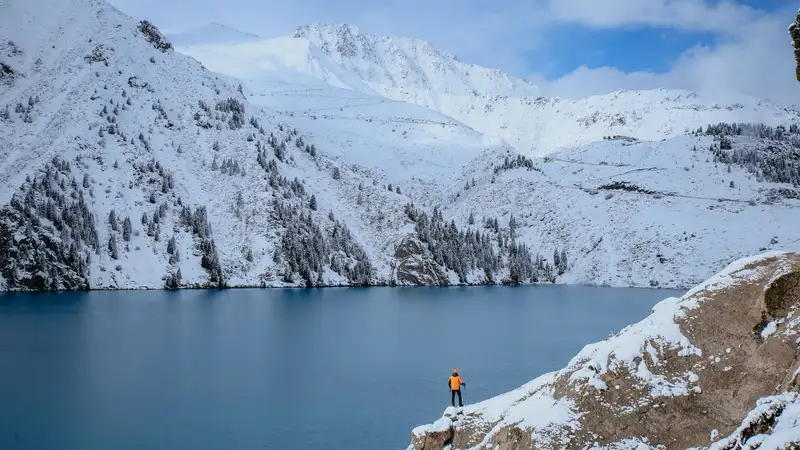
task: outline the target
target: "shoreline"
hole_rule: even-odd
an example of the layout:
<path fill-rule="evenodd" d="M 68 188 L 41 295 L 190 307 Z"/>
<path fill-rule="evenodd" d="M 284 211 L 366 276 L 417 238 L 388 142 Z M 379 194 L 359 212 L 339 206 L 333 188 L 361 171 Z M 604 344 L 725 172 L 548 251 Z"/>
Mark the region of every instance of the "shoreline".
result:
<path fill-rule="evenodd" d="M 196 290 L 215 291 L 252 289 L 265 290 L 291 289 L 295 290 L 381 288 L 460 288 L 487 287 L 525 287 L 548 286 L 583 287 L 621 289 L 642 289 L 656 291 L 665 291 L 669 290 L 688 291 L 690 287 L 676 287 L 596 284 L 526 283 L 472 283 L 429 285 L 402 285 L 390 283 L 375 283 L 366 285 L 325 285 L 308 287 L 304 286 L 256 285 L 249 285 L 245 284 L 220 287 L 197 284 L 182 286 L 177 288 L 155 287 L 123 287 L 117 288 L 109 287 L 82 289 L 66 289 L 44 290 L 20 289 L 0 289 L 0 295 L 19 293 L 53 293 L 135 291 L 181 291 Z"/>

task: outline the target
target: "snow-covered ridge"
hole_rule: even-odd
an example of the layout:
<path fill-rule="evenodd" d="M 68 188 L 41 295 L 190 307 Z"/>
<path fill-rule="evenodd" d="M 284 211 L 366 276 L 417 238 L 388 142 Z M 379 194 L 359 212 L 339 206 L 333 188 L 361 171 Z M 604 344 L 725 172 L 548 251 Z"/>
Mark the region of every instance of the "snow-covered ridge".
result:
<path fill-rule="evenodd" d="M 439 450 L 448 444 L 450 449 L 594 448 L 617 449 L 754 448 L 765 442 L 778 449 L 800 440 L 800 403 L 797 396 L 797 338 L 800 322 L 797 317 L 800 305 L 795 293 L 800 284 L 800 254 L 772 252 L 738 260 L 679 299 L 666 299 L 654 307 L 652 315 L 605 340 L 585 347 L 564 369 L 544 375 L 511 392 L 463 408 L 463 415 L 456 419 L 450 407 L 438 422 L 413 429 L 410 450 Z"/>
<path fill-rule="evenodd" d="M 437 49 L 424 40 L 368 34 L 354 26 L 338 24 L 300 26 L 291 36 L 237 44 L 183 46 L 178 49 L 227 74 L 234 62 L 270 61 L 246 74 L 252 79 L 265 77 L 285 69 L 320 80 L 330 85 L 426 107 L 447 115 L 486 135 L 501 138 L 525 155 L 542 156 L 561 148 L 591 143 L 609 135 L 624 135 L 654 141 L 679 136 L 700 126 L 720 122 L 763 122 L 770 125 L 789 124 L 800 118 L 797 110 L 770 102 L 748 98 L 715 98 L 679 90 L 656 89 L 648 91 L 627 90 L 576 100 L 544 97 L 538 87 L 525 80 L 513 77 L 501 71 L 460 62 L 452 55 Z"/>
<path fill-rule="evenodd" d="M 459 61 L 455 55 L 439 50 L 425 40 L 391 36 L 381 36 L 362 32 L 358 27 L 345 24 L 313 24 L 299 27 L 291 37 L 298 39 L 305 39 L 347 70 L 356 74 L 369 85 L 382 89 L 390 89 L 400 91 L 416 91 L 420 93 L 482 96 L 489 95 L 522 96 L 538 95 L 539 87 L 527 81 L 512 77 L 497 69 L 490 69 Z"/>

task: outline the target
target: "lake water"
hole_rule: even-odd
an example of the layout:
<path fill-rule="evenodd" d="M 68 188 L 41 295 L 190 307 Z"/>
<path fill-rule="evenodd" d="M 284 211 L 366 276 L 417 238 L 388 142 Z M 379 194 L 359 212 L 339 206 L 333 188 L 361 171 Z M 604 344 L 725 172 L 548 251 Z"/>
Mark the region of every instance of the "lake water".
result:
<path fill-rule="evenodd" d="M 464 403 L 471 403 L 513 389 L 540 374 L 563 367 L 580 348 L 646 316 L 657 301 L 681 292 L 572 286 L 415 288 L 110 292 L 0 295 L 0 449 L 52 450 L 213 449 L 405 449 L 414 426 L 436 420 L 451 402 L 446 380 L 453 368 L 459 369 L 466 383 Z"/>

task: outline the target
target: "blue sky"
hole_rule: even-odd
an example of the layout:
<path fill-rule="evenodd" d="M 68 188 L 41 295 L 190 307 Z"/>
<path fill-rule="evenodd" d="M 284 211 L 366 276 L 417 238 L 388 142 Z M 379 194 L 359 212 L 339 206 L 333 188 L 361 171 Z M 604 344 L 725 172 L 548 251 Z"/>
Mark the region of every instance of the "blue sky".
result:
<path fill-rule="evenodd" d="M 527 53 L 530 63 L 529 70 L 538 71 L 547 78 L 557 78 L 573 71 L 582 64 L 592 68 L 610 66 L 625 72 L 642 71 L 662 73 L 668 71 L 675 60 L 689 48 L 695 45 L 713 45 L 715 33 L 644 27 L 639 28 L 595 30 L 575 25 L 567 25 L 556 28 L 548 34 L 546 42 L 540 48 Z"/>
<path fill-rule="evenodd" d="M 350 0 L 110 0 L 114 5 L 137 18 L 148 18 L 163 29 L 176 30 L 211 22 L 217 22 L 266 37 L 288 34 L 299 25 L 316 22 L 353 24 L 368 32 L 422 38 L 443 49 L 456 54 L 461 60 L 504 70 L 513 75 L 533 79 L 549 94 L 572 98 L 626 89 L 665 87 L 772 98 L 787 103 L 800 103 L 800 84 L 794 80 L 793 57 L 786 29 L 800 5 L 790 0 L 509 0 L 494 2 L 483 0 L 387 0 L 380 1 Z"/>

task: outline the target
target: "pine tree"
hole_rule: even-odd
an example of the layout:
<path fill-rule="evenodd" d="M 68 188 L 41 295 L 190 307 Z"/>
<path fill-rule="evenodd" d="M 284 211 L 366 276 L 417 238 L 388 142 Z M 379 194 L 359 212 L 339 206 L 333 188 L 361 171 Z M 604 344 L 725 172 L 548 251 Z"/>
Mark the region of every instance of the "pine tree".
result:
<path fill-rule="evenodd" d="M 309 202 L 309 208 L 314 211 L 318 210 L 317 209 L 317 201 L 315 195 L 312 194 L 312 195 Z"/>
<path fill-rule="evenodd" d="M 109 238 L 108 245 L 108 250 L 110 255 L 112 259 L 117 260 L 118 258 L 118 251 L 116 241 L 113 235 Z"/>
<path fill-rule="evenodd" d="M 468 219 L 468 224 L 470 225 L 474 225 L 475 221 L 475 219 L 472 211 L 470 211 Z"/>
<path fill-rule="evenodd" d="M 169 240 L 167 246 L 167 250 L 168 254 L 172 255 L 175 252 L 176 248 L 176 240 L 174 234 Z"/>
<path fill-rule="evenodd" d="M 118 227 L 116 215 L 115 210 L 112 209 L 109 214 L 108 219 L 108 221 L 111 227 L 112 231 L 118 231 Z"/>
<path fill-rule="evenodd" d="M 123 240 L 127 242 L 131 240 L 132 229 L 132 225 L 131 221 L 129 217 L 126 217 L 123 222 Z"/>

